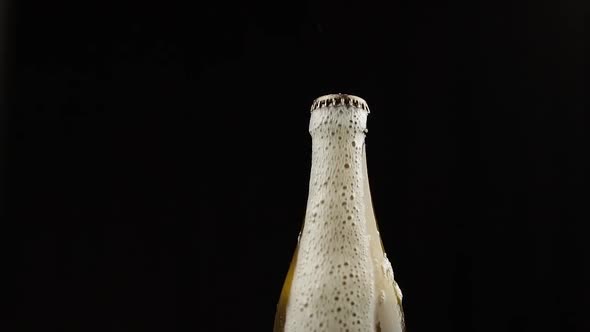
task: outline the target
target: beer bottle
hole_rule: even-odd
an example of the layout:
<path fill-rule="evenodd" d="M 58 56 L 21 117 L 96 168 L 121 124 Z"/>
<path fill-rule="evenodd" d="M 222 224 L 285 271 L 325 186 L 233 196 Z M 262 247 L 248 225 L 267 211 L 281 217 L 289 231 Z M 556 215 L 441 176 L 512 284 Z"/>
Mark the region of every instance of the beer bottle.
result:
<path fill-rule="evenodd" d="M 357 332 L 402 332 L 404 328 L 401 291 L 394 279 L 392 267 L 384 251 L 373 210 L 368 178 L 365 148 L 366 125 L 369 108 L 362 98 L 344 94 L 332 94 L 317 98 L 312 104 L 309 131 L 312 137 L 312 161 L 307 206 L 304 223 L 278 303 L 273 332 Z"/>

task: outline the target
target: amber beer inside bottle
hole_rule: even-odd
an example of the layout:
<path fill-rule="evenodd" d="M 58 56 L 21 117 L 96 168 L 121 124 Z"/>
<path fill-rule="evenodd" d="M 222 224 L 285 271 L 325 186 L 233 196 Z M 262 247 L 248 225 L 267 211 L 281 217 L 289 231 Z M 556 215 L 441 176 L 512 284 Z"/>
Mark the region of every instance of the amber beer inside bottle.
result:
<path fill-rule="evenodd" d="M 325 332 L 340 331 L 347 332 L 360 331 L 402 332 L 404 328 L 401 292 L 394 279 L 392 267 L 384 251 L 373 211 L 368 178 L 365 147 L 366 123 L 369 109 L 365 101 L 359 97 L 342 94 L 321 96 L 312 103 L 309 131 L 312 137 L 312 162 L 306 215 L 296 248 L 278 302 L 274 326 L 274 332 Z"/>

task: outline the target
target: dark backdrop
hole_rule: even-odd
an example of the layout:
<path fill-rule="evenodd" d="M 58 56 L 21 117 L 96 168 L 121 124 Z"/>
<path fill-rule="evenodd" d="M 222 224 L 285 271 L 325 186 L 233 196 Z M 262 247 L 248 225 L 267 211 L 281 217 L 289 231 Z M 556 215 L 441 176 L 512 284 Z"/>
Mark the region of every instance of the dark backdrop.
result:
<path fill-rule="evenodd" d="M 585 61 L 582 24 L 588 8 L 582 0 L 465 2 L 401 0 L 384 4 L 344 1 L 195 2 L 191 5 L 165 1 L 14 1 L 9 5 L 4 38 L 5 128 L 6 214 L 19 225 L 11 252 L 16 258 L 16 331 L 271 331 L 276 304 L 305 211 L 310 163 L 309 108 L 314 97 L 339 91 L 365 97 L 371 108 L 367 146 L 369 174 L 382 239 L 403 292 L 408 331 L 589 331 L 589 261 L 587 186 L 588 153 L 583 85 Z"/>

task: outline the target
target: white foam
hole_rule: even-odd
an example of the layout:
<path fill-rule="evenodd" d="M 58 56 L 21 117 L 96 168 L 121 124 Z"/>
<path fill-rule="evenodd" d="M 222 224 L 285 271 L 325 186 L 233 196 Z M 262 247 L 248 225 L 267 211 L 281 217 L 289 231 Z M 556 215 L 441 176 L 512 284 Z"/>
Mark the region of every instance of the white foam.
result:
<path fill-rule="evenodd" d="M 380 236 L 372 207 L 366 161 L 365 145 L 366 123 L 369 110 L 364 100 L 357 97 L 338 94 L 320 97 L 313 102 L 309 129 L 313 140 L 312 165 L 308 201 L 304 227 L 298 239 L 298 253 L 285 313 L 284 332 L 330 332 L 334 331 L 353 332 L 399 332 L 403 331 L 403 313 L 401 309 L 401 291 L 394 279 L 393 269 L 383 250 Z"/>
<path fill-rule="evenodd" d="M 372 331 L 375 326 L 375 282 L 373 265 L 364 214 L 366 209 L 363 198 L 363 148 L 368 110 L 357 107 L 341 105 L 318 108 L 312 112 L 309 129 L 313 140 L 312 165 L 306 219 L 300 239 L 300 249 L 286 313 L 285 331 L 292 332 L 307 331 Z"/>

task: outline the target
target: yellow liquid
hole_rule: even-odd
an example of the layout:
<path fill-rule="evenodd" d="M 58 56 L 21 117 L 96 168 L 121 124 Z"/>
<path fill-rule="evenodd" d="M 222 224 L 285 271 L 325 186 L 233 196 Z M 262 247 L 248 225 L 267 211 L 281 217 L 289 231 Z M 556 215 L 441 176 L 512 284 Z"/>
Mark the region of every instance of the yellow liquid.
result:
<path fill-rule="evenodd" d="M 286 320 L 286 310 L 287 304 L 289 300 L 289 294 L 294 275 L 294 272 L 296 264 L 299 245 L 297 245 L 294 256 L 293 257 L 281 292 L 276 312 L 273 331 L 276 332 L 283 332 Z"/>

